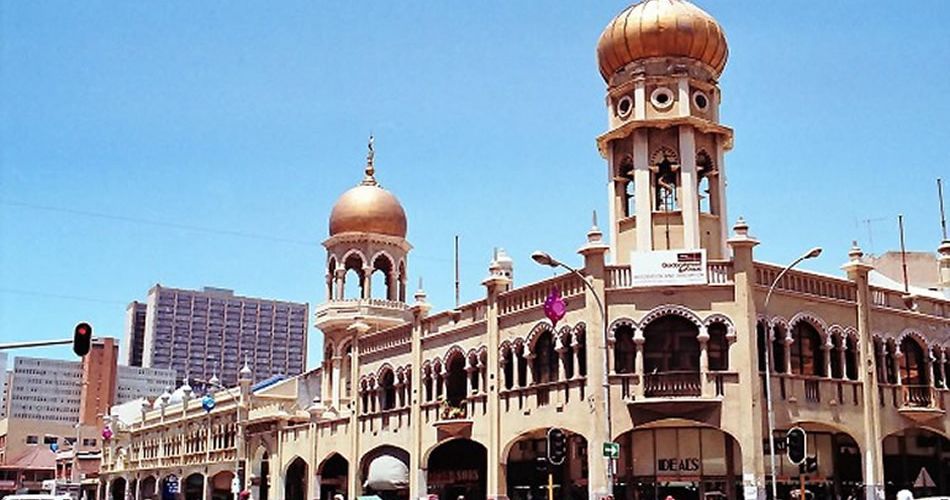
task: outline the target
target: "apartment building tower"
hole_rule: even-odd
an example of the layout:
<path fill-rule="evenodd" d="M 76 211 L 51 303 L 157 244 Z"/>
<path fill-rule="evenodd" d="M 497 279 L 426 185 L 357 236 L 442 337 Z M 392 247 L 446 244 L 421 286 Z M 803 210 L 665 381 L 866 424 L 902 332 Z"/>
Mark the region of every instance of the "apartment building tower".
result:
<path fill-rule="evenodd" d="M 208 287 L 198 290 L 176 289 L 157 284 L 149 290 L 145 304 L 134 302 L 128 306 L 126 328 L 127 362 L 132 366 L 174 369 L 179 382 L 189 376 L 193 387 L 202 387 L 201 381 L 217 376 L 224 385 L 237 385 L 238 374 L 246 357 L 254 372 L 256 382 L 278 374 L 292 376 L 304 372 L 306 360 L 308 304 L 239 296 L 231 290 Z"/>

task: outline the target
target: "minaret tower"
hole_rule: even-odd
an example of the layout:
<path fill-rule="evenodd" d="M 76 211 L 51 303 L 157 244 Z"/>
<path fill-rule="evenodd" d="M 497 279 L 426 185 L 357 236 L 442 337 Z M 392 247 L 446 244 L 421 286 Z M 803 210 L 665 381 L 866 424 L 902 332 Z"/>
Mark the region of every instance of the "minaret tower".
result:
<path fill-rule="evenodd" d="M 717 81 L 726 64 L 728 49 L 722 27 L 708 14 L 686 0 L 646 0 L 626 8 L 608 24 L 599 40 L 597 54 L 600 71 L 607 84 L 608 131 L 597 139 L 599 150 L 608 162 L 610 224 L 612 257 L 616 263 L 628 263 L 632 251 L 705 248 L 709 259 L 726 259 L 726 213 L 724 153 L 732 147 L 732 130 L 719 124 L 720 90 Z"/>
<path fill-rule="evenodd" d="M 343 194 L 334 205 L 329 219 L 329 237 L 322 243 L 327 251 L 325 292 L 327 301 L 315 308 L 315 326 L 324 333 L 324 372 L 322 393 L 324 406 L 339 413 L 346 410 L 351 391 L 356 385 L 349 383 L 352 355 L 358 343 L 358 336 L 409 321 L 412 315 L 406 304 L 407 256 L 412 247 L 406 239 L 407 221 L 405 212 L 397 198 L 379 185 L 376 179 L 374 143 L 370 136 L 364 178 L 360 183 Z"/>

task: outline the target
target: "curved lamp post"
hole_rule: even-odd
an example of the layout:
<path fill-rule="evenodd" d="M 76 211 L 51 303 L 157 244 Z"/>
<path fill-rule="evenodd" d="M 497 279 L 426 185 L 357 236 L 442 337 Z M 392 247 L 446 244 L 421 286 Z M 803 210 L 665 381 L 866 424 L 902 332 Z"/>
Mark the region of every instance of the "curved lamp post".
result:
<path fill-rule="evenodd" d="M 768 423 L 771 478 L 771 487 L 773 500 L 777 499 L 776 463 L 775 448 L 775 424 L 771 384 L 771 358 L 772 354 L 771 325 L 768 315 L 768 308 L 772 294 L 776 286 L 783 276 L 794 267 L 805 260 L 818 257 L 822 252 L 822 247 L 815 247 L 810 250 L 785 267 L 773 280 L 766 295 L 763 306 L 763 316 L 766 322 L 765 339 L 766 344 L 765 367 L 767 411 Z"/>
<path fill-rule="evenodd" d="M 244 445 L 238 437 L 243 433 L 240 427 L 240 409 L 238 397 L 220 382 L 214 373 L 209 381 L 198 378 L 194 378 L 194 380 L 205 385 L 226 393 L 230 398 L 234 405 L 235 411 L 235 429 L 238 436 L 235 436 L 235 454 L 234 481 L 240 481 L 240 465 L 241 453 L 238 453 L 238 446 Z M 211 411 L 215 408 L 216 404 L 213 392 L 209 392 L 201 399 L 202 407 L 206 413 L 210 415 Z M 240 493 L 235 491 L 233 498 L 238 500 Z M 246 360 L 245 361 L 245 368 L 248 368 Z"/>
<path fill-rule="evenodd" d="M 610 417 L 611 409 L 608 373 L 607 348 L 608 335 L 607 330 L 607 314 L 605 306 L 600 296 L 584 275 L 574 268 L 554 258 L 550 254 L 540 251 L 535 251 L 530 257 L 538 264 L 554 268 L 560 267 L 578 276 L 587 288 L 591 291 L 598 306 L 602 321 L 603 347 L 604 351 L 603 362 L 603 386 L 605 406 L 605 438 L 604 443 L 612 443 L 612 427 Z M 612 463 L 608 463 L 606 467 L 607 481 L 607 493 L 612 499 L 613 495 L 613 484 Z"/>

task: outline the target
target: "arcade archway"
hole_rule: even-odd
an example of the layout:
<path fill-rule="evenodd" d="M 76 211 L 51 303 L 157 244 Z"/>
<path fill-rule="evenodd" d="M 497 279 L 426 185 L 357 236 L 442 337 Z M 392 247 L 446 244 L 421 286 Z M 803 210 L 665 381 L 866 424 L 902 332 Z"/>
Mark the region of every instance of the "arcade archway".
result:
<path fill-rule="evenodd" d="M 143 500 L 154 500 L 156 497 L 156 490 L 157 482 L 156 478 L 152 476 L 149 476 L 141 479 L 139 486 L 140 492 L 140 498 Z"/>
<path fill-rule="evenodd" d="M 230 500 L 234 497 L 231 491 L 231 484 L 234 477 L 234 473 L 230 471 L 221 471 L 210 478 L 209 482 L 211 489 L 211 500 Z"/>
<path fill-rule="evenodd" d="M 409 498 L 409 453 L 405 450 L 392 446 L 380 446 L 365 454 L 361 461 L 361 477 L 364 494 L 378 496 L 384 500 L 400 500 Z"/>
<path fill-rule="evenodd" d="M 203 475 L 199 473 L 193 473 L 185 478 L 183 485 L 183 494 L 185 500 L 202 500 L 204 496 L 205 479 Z"/>
<path fill-rule="evenodd" d="M 509 446 L 506 465 L 508 496 L 511 500 L 525 500 L 541 498 L 547 498 L 548 474 L 552 475 L 555 499 L 588 499 L 588 479 L 587 440 L 581 435 L 562 428 L 567 435 L 567 454 L 563 463 L 559 465 L 548 466 L 544 458 L 547 454 L 547 427 L 524 434 Z"/>
<path fill-rule="evenodd" d="M 859 446 L 853 437 L 830 426 L 808 422 L 797 424 L 806 431 L 806 464 L 802 467 L 792 464 L 785 458 L 786 450 L 784 446 L 787 429 L 777 429 L 775 435 L 777 458 L 778 491 L 780 498 L 790 498 L 800 487 L 800 480 L 804 473 L 806 489 L 815 498 L 857 498 L 862 496 L 863 478 L 862 459 Z M 765 459 L 767 464 L 769 458 L 767 453 Z"/>
<path fill-rule="evenodd" d="M 339 494 L 346 495 L 347 489 L 348 462 L 343 456 L 338 453 L 334 453 L 322 463 L 318 470 L 320 498 L 327 500 L 333 499 L 334 495 Z"/>
<path fill-rule="evenodd" d="M 111 494 L 112 500 L 125 500 L 126 490 L 127 484 L 124 478 L 119 477 L 113 480 L 111 487 Z"/>
<path fill-rule="evenodd" d="M 734 438 L 719 429 L 694 426 L 658 427 L 628 431 L 616 439 L 620 446 L 614 489 L 616 499 L 632 500 L 663 499 L 671 496 L 678 500 L 692 500 L 740 497 L 742 476 L 740 447 Z"/>
<path fill-rule="evenodd" d="M 284 489 L 284 500 L 305 500 L 307 488 L 307 464 L 302 458 L 298 457 L 291 462 L 286 471 Z"/>
<path fill-rule="evenodd" d="M 891 499 L 900 489 L 908 489 L 913 493 L 915 498 L 946 493 L 950 488 L 950 439 L 927 429 L 913 428 L 889 435 L 883 441 L 883 453 L 885 488 L 886 496 Z"/>
<path fill-rule="evenodd" d="M 486 498 L 487 458 L 487 449 L 481 444 L 470 439 L 460 438 L 441 443 L 430 452 L 426 465 L 427 469 L 426 483 L 428 495 L 437 495 L 441 500 L 455 500 L 461 497 L 468 499 Z"/>

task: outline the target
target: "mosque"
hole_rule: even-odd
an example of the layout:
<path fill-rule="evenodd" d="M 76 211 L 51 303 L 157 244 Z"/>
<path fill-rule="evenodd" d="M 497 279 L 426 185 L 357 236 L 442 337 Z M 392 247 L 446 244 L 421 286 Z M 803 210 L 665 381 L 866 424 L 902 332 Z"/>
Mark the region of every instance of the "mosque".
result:
<path fill-rule="evenodd" d="M 324 292 L 313 321 L 324 336 L 323 365 L 300 376 L 254 388 L 246 369 L 238 386 L 204 397 L 185 390 L 125 415 L 111 416 L 113 436 L 103 451 L 100 495 L 115 500 L 183 497 L 188 500 L 226 499 L 246 489 L 254 500 L 354 499 L 371 495 L 384 499 L 531 499 L 552 497 L 560 499 L 737 499 L 790 498 L 803 483 L 815 498 L 891 498 L 904 487 L 918 495 L 950 493 L 950 389 L 950 241 L 943 241 L 932 269 L 934 287 L 900 287 L 882 278 L 859 248 L 841 249 L 842 277 L 791 268 L 822 250 L 802 248 L 803 257 L 787 267 L 756 261 L 754 231 L 740 218 L 728 224 L 725 155 L 733 146 L 733 130 L 719 122 L 720 79 L 729 52 L 723 28 L 711 16 L 686 0 L 643 0 L 608 21 L 596 48 L 599 70 L 605 82 L 608 128 L 597 140 L 610 184 L 609 218 L 577 238 L 584 267 L 572 270 L 544 253 L 532 258 L 565 271 L 545 281 L 515 286 L 513 260 L 500 253 L 488 266 L 483 298 L 448 311 L 433 311 L 423 290 L 407 292 L 408 217 L 394 194 L 380 187 L 371 149 L 362 181 L 341 196 L 330 214 Z M 786 433 L 795 427 L 805 431 L 805 463 L 793 466 L 786 456 Z"/>

